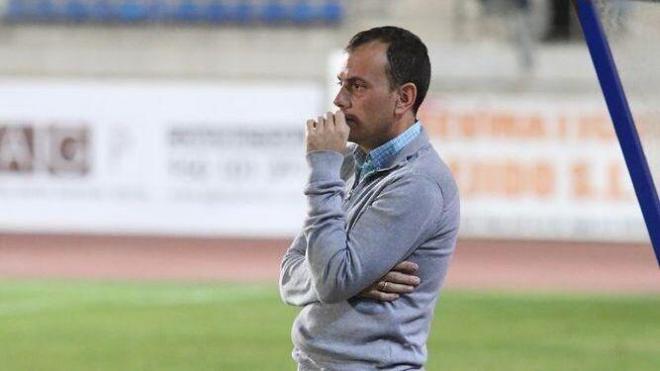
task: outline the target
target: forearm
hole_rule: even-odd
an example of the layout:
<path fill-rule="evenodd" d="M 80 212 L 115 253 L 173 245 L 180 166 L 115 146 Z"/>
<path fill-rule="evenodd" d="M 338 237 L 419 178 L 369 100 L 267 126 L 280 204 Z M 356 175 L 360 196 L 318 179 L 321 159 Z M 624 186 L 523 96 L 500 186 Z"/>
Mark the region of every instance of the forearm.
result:
<path fill-rule="evenodd" d="M 307 154 L 307 159 L 311 169 L 310 180 L 305 190 L 309 207 L 304 229 L 307 245 L 306 254 L 314 286 L 322 302 L 334 302 L 344 300 L 358 293 L 363 288 L 353 285 L 356 277 L 357 266 L 350 266 L 351 262 L 355 262 L 355 256 L 347 249 L 346 218 L 342 205 L 345 183 L 340 177 L 340 170 L 344 155 L 331 151 L 319 151 Z"/>

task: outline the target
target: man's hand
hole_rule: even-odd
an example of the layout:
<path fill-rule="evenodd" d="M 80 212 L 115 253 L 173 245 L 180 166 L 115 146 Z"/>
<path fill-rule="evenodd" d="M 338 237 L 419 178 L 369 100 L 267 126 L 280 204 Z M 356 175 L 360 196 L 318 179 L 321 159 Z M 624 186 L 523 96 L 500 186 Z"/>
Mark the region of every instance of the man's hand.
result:
<path fill-rule="evenodd" d="M 410 293 L 419 285 L 420 279 L 415 274 L 418 268 L 416 263 L 405 261 L 398 264 L 389 272 L 379 280 L 357 295 L 361 297 L 383 301 L 393 301 L 399 298 L 400 294 Z"/>
<path fill-rule="evenodd" d="M 346 123 L 345 117 L 343 112 L 340 110 L 335 113 L 329 112 L 324 116 L 320 116 L 315 120 L 308 120 L 306 124 L 305 139 L 307 152 L 322 150 L 330 150 L 342 153 L 345 151 L 350 130 L 350 128 Z"/>

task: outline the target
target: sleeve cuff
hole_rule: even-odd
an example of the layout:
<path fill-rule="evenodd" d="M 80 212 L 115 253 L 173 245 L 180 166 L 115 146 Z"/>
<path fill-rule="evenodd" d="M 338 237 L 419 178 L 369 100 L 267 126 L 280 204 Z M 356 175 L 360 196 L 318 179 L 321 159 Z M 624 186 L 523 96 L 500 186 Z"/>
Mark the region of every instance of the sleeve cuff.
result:
<path fill-rule="evenodd" d="M 342 164 L 345 156 L 338 152 L 330 150 L 322 150 L 320 151 L 313 151 L 306 154 L 307 161 L 311 169 L 310 178 L 309 177 L 310 183 L 315 182 L 322 181 L 337 180 L 341 179 L 340 173 Z"/>

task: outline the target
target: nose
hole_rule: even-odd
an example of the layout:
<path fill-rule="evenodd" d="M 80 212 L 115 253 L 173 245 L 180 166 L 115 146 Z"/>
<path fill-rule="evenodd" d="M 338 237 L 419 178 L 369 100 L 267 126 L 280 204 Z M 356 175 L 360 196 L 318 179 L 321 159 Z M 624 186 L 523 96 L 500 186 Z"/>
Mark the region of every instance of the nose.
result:
<path fill-rule="evenodd" d="M 341 109 L 345 109 L 349 107 L 350 103 L 350 99 L 347 94 L 346 89 L 343 88 L 345 87 L 340 87 L 340 88 L 333 102 L 334 105 Z"/>

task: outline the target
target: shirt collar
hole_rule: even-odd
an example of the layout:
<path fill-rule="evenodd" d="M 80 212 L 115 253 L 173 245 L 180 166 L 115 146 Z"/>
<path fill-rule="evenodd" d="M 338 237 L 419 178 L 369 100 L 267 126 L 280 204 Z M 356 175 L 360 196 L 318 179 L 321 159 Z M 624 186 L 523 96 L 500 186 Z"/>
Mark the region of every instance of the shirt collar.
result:
<path fill-rule="evenodd" d="M 354 156 L 357 166 L 361 168 L 368 163 L 373 170 L 378 170 L 386 167 L 391 164 L 401 150 L 414 139 L 416 138 L 421 131 L 421 123 L 417 121 L 412 126 L 407 129 L 401 134 L 376 148 L 366 153 L 357 145 Z"/>

